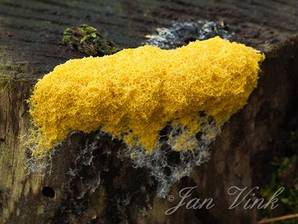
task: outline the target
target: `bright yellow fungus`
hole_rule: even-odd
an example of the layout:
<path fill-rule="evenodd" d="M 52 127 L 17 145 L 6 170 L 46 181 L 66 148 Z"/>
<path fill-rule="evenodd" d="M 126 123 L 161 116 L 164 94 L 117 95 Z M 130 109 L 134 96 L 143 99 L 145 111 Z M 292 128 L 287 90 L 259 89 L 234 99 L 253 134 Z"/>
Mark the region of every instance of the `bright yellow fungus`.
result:
<path fill-rule="evenodd" d="M 200 118 L 198 114 L 201 110 L 215 119 L 217 125 L 221 126 L 234 113 L 244 106 L 250 94 L 256 86 L 259 72 L 259 64 L 264 58 L 263 54 L 250 47 L 216 37 L 207 40 L 192 42 L 186 46 L 172 50 L 165 50 L 151 46 L 143 46 L 133 49 L 125 49 L 113 55 L 101 57 L 91 57 L 70 60 L 63 64 L 58 66 L 51 72 L 43 77 L 36 85 L 30 100 L 30 111 L 34 124 L 42 136 L 38 141 L 39 148 L 34 154 L 39 155 L 49 150 L 55 144 L 61 141 L 73 130 L 88 132 L 99 129 L 109 133 L 114 137 L 123 139 L 130 146 L 140 145 L 147 151 L 155 150 L 158 146 L 159 131 L 169 123 L 182 127 L 186 130 L 176 142 L 179 146 L 173 148 L 177 150 L 184 150 L 182 146 L 191 145 L 184 142 L 200 130 Z"/>

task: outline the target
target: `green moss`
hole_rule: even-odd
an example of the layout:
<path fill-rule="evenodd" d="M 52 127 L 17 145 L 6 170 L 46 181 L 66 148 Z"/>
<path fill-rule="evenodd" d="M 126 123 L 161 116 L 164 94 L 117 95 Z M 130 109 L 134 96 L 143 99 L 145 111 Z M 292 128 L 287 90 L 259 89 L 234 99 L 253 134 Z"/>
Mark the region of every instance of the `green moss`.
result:
<path fill-rule="evenodd" d="M 82 24 L 82 25 L 65 29 L 63 36 L 63 40 L 62 38 L 63 43 L 76 49 L 82 53 L 92 56 L 101 56 L 115 53 L 119 50 L 114 43 L 104 38 L 97 30 L 97 29 L 91 26 L 85 25 L 87 24 Z"/>
<path fill-rule="evenodd" d="M 279 207 L 277 211 L 268 209 L 263 211 L 263 215 L 267 217 L 271 217 L 288 214 L 295 213 L 298 211 L 298 178 L 297 174 L 298 168 L 298 155 L 293 155 L 293 156 L 276 159 L 273 164 L 274 170 L 272 174 L 270 183 L 264 187 L 261 191 L 262 196 L 268 200 L 279 188 L 284 187 L 285 189 L 283 193 L 279 197 L 280 201 L 279 203 Z M 298 220 L 288 220 L 286 221 L 278 222 L 281 224 L 296 224 Z"/>

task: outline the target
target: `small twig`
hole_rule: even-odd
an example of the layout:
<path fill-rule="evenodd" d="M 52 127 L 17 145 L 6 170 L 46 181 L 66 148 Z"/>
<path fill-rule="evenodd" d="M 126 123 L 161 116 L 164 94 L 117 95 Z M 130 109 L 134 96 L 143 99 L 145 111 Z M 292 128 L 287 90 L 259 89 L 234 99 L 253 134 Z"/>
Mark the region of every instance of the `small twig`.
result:
<path fill-rule="evenodd" d="M 257 223 L 259 224 L 265 224 L 273 222 L 286 220 L 298 218 L 298 213 L 294 214 L 291 214 L 283 216 L 273 218 L 265 219 L 262 220 Z"/>

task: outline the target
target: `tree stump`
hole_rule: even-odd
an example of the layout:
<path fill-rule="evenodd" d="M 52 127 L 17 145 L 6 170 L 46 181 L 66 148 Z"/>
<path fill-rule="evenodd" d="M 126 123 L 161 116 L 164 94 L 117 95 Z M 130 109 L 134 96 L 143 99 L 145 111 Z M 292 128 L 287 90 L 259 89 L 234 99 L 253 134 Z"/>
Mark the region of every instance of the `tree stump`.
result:
<path fill-rule="evenodd" d="M 0 0 L 0 7 L 0 215 L 0 223 L 12 224 L 43 223 L 113 223 L 172 223 L 225 223 L 256 223 L 259 218 L 256 209 L 244 209 L 240 207 L 231 210 L 227 209 L 234 199 L 228 193 L 228 189 L 232 186 L 251 188 L 261 183 L 272 155 L 279 148 L 278 139 L 281 131 L 290 116 L 296 108 L 297 96 L 298 49 L 297 24 L 297 1 L 291 0 L 238 1 L 234 0 L 213 1 L 175 0 L 105 1 L 80 1 L 36 0 L 20 1 Z M 36 172 L 28 172 L 28 156 L 22 145 L 22 138 L 28 130 L 29 122 L 27 99 L 35 82 L 55 66 L 71 58 L 79 58 L 83 55 L 62 45 L 61 41 L 63 30 L 68 27 L 84 23 L 89 24 L 97 28 L 120 47 L 136 47 L 145 40 L 145 35 L 153 33 L 156 28 L 168 25 L 173 21 L 200 20 L 225 21 L 234 33 L 234 39 L 263 51 L 266 55 L 257 89 L 252 94 L 247 105 L 228 122 L 212 146 L 211 160 L 193 171 L 191 176 L 182 179 L 172 187 L 170 194 L 176 197 L 174 201 L 156 197 L 156 190 L 154 181 L 145 168 L 134 169 L 130 160 L 119 159 L 117 154 L 123 147 L 123 143 L 113 140 L 108 136 L 98 132 L 88 134 L 72 133 L 52 156 L 48 166 Z M 197 186 L 191 197 L 214 198 L 216 206 L 210 210 L 181 208 L 171 215 L 166 215 L 165 211 L 179 203 L 178 192 L 184 187 Z M 96 146 L 90 151 L 83 150 L 91 142 Z"/>

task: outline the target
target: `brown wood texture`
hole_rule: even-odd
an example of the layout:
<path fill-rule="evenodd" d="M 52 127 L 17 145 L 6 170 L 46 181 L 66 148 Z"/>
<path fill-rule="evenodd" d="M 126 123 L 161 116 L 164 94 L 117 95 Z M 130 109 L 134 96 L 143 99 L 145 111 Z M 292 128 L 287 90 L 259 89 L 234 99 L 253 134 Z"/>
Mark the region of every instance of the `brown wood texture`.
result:
<path fill-rule="evenodd" d="M 232 199 L 227 194 L 228 188 L 233 185 L 252 187 L 259 183 L 265 173 L 263 169 L 270 160 L 272 152 L 279 146 L 276 140 L 289 114 L 295 107 L 298 95 L 296 89 L 298 70 L 298 41 L 297 37 L 298 23 L 297 16 L 298 4 L 296 0 L 248 0 L 244 1 L 230 0 L 215 1 L 175 0 L 139 0 L 135 1 L 123 0 L 80 1 L 36 0 L 0 0 L 0 223 L 14 224 L 65 223 L 178 223 L 224 223 L 257 223 L 257 210 L 227 209 Z M 33 84 L 56 65 L 62 63 L 71 58 L 77 58 L 83 55 L 61 44 L 63 30 L 68 27 L 84 23 L 92 25 L 121 47 L 134 47 L 140 45 L 145 39 L 145 35 L 153 33 L 156 28 L 168 25 L 173 21 L 197 20 L 204 19 L 226 22 L 235 34 L 235 39 L 264 51 L 267 57 L 262 66 L 262 72 L 258 87 L 252 95 L 246 107 L 232 118 L 225 126 L 212 148 L 211 160 L 206 164 L 195 169 L 191 176 L 183 179 L 172 188 L 171 194 L 175 195 L 184 186 L 198 186 L 197 194 L 201 197 L 213 197 L 216 201 L 216 207 L 208 211 L 180 209 L 169 217 L 163 212 L 174 204 L 170 201 L 157 198 L 150 184 L 150 178 L 146 169 L 134 169 L 129 161 L 119 161 L 115 153 L 122 148 L 120 143 L 112 143 L 107 137 L 97 144 L 106 151 L 112 151 L 110 156 L 94 151 L 98 154 L 90 167 L 82 167 L 79 163 L 83 157 L 79 152 L 92 136 L 74 134 L 67 139 L 61 148 L 52 158 L 51 167 L 36 173 L 28 173 L 26 154 L 20 138 L 27 132 L 29 124 L 28 108 L 27 101 Z M 79 168 L 79 174 L 72 179 L 67 173 L 74 168 Z M 118 202 L 122 197 L 129 195 L 130 200 L 126 206 Z M 51 193 L 46 190 L 54 190 L 55 196 L 51 198 Z M 141 186 L 145 187 L 145 193 L 139 190 Z"/>

